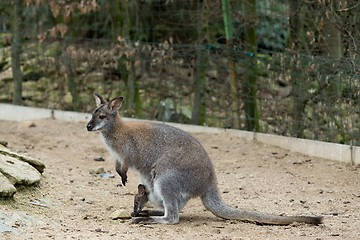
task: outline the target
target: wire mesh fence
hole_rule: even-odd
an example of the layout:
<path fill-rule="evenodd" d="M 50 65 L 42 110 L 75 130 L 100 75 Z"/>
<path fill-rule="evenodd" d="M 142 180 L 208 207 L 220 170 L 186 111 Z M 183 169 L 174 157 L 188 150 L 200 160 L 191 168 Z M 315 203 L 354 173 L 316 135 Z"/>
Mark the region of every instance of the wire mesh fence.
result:
<path fill-rule="evenodd" d="M 359 82 L 358 34 L 356 28 L 360 11 L 356 1 L 339 6 L 335 1 L 258 1 L 254 13 L 249 8 L 255 1 L 230 1 L 231 22 L 233 29 L 232 39 L 226 39 L 223 16 L 222 1 L 170 1 L 62 1 L 20 0 L 22 21 L 21 41 L 22 105 L 90 112 L 94 107 L 93 92 L 98 92 L 109 99 L 121 95 L 125 97 L 124 116 L 155 120 L 189 123 L 226 128 L 236 128 L 267 133 L 355 145 L 359 144 L 360 87 Z M 0 102 L 12 102 L 14 89 L 11 58 L 14 30 L 14 2 L 5 0 L 0 2 Z M 249 40 L 250 30 L 255 30 L 256 42 Z"/>

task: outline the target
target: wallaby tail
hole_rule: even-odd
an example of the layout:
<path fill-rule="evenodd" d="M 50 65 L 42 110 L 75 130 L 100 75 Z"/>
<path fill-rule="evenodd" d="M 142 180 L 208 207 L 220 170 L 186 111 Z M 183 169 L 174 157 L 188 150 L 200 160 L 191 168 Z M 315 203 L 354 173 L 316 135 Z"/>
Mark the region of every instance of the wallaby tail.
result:
<path fill-rule="evenodd" d="M 230 207 L 223 203 L 221 199 L 218 191 L 216 188 L 212 188 L 201 197 L 203 203 L 207 209 L 217 216 L 226 219 L 235 219 L 243 221 L 253 222 L 263 224 L 286 225 L 291 224 L 295 222 L 313 224 L 321 224 L 323 220 L 323 217 L 296 216 L 280 216 L 263 213 L 255 211 L 237 209 Z"/>

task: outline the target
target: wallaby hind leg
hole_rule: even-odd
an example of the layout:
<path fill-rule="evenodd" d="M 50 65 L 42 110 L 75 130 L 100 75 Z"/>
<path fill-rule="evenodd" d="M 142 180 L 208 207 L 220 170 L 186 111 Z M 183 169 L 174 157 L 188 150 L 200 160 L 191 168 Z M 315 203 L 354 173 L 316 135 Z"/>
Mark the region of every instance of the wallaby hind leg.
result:
<path fill-rule="evenodd" d="M 166 203 L 166 207 L 164 211 L 164 215 L 161 216 L 149 215 L 154 217 L 142 217 L 136 218 L 132 220 L 132 223 L 137 224 L 139 223 L 144 224 L 158 223 L 171 224 L 175 224 L 179 222 L 179 211 L 177 206 L 177 202 L 176 200 L 172 202 L 164 201 L 164 206 Z M 161 213 L 160 211 L 157 213 Z"/>

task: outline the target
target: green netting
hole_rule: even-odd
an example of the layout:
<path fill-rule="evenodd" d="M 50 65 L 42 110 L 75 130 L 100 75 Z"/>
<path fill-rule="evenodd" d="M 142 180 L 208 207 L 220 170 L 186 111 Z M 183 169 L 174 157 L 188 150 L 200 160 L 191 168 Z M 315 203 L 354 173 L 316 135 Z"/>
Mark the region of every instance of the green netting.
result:
<path fill-rule="evenodd" d="M 358 45 L 360 35 L 356 27 L 359 21 L 360 10 L 357 1 L 348 1 L 340 4 L 336 1 L 258 1 L 254 14 L 248 6 L 257 1 L 230 1 L 230 13 L 234 39 L 226 41 L 221 1 L 154 1 L 53 1 L 28 0 L 20 1 L 22 12 L 21 44 L 22 96 L 23 105 L 89 112 L 95 107 L 92 92 L 96 91 L 108 98 L 124 95 L 126 104 L 122 114 L 130 117 L 206 125 L 224 128 L 233 128 L 355 145 L 359 144 L 359 124 L 360 98 Z M 0 2 L 0 102 L 13 102 L 13 81 L 11 65 L 12 31 L 14 2 L 5 0 Z M 249 40 L 250 30 L 255 30 L 256 42 Z"/>

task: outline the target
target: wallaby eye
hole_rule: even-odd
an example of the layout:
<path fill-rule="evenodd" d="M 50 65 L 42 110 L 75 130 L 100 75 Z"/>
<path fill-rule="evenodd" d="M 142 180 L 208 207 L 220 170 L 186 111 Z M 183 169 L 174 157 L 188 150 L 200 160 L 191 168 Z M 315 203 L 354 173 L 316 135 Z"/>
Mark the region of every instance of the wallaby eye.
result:
<path fill-rule="evenodd" d="M 107 117 L 105 115 L 101 115 L 100 114 L 99 119 L 105 119 Z"/>

